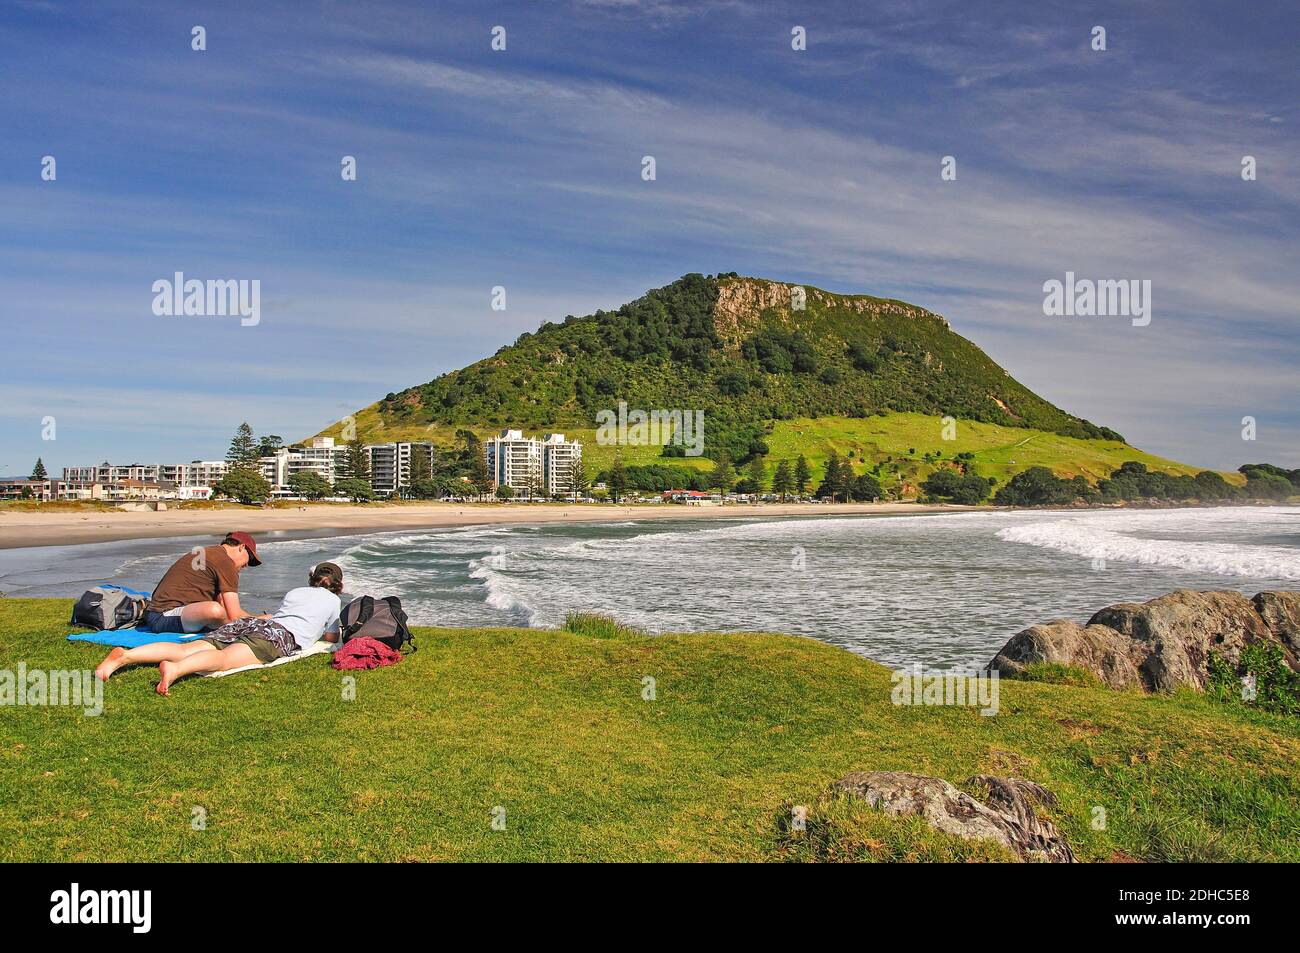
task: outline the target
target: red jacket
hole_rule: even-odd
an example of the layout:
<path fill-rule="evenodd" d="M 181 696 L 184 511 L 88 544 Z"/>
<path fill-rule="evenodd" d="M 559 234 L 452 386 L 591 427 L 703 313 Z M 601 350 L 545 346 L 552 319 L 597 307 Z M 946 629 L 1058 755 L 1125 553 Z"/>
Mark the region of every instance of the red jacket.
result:
<path fill-rule="evenodd" d="M 402 660 L 402 654 L 377 640 L 367 637 L 358 637 L 350 640 L 334 653 L 332 663 L 333 668 L 341 670 L 370 669 L 394 664 Z"/>

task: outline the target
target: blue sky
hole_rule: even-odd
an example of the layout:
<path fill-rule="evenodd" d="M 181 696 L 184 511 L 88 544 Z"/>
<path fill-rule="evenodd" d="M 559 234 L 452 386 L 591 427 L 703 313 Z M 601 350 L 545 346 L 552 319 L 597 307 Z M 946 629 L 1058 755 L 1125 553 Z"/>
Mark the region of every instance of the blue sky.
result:
<path fill-rule="evenodd" d="M 1123 432 L 1135 446 L 1197 464 L 1227 468 L 1262 459 L 1299 467 L 1300 179 L 1296 177 L 1300 16 L 1293 4 L 672 3 L 656 0 L 495 3 L 9 1 L 0 12 L 0 296 L 6 371 L 0 382 L 0 472 L 25 474 L 39 454 L 49 465 L 220 458 L 237 424 L 298 439 L 351 410 L 489 354 L 544 321 L 616 306 L 687 272 L 729 271 L 905 299 L 941 313 L 1020 380 L 1061 407 Z M 1146 328 L 1119 318 L 1045 318 L 1042 283 L 1069 271 L 1082 277 L 1151 279 L 1154 317 Z M 179 270 L 191 277 L 261 279 L 261 324 L 242 328 L 237 318 L 154 316 L 152 283 Z M 358 181 L 340 179 L 341 156 L 357 157 Z M 507 287 L 508 310 L 490 310 L 490 289 Z M 207 28 L 207 51 L 190 50 L 192 26 Z M 942 156 L 957 158 L 957 180 L 940 181 Z M 1241 180 L 1242 156 L 1257 157 L 1258 180 Z M 791 50 L 792 26 L 807 27 L 807 51 Z M 1106 27 L 1107 51 L 1089 49 L 1093 26 Z M 656 157 L 657 180 L 641 180 L 641 156 Z M 41 181 L 42 156 L 57 159 L 57 180 Z M 490 50 L 493 26 L 506 27 L 507 50 Z M 1259 422 L 1254 444 L 1240 439 L 1246 415 Z M 43 417 L 56 417 L 57 440 L 42 440 Z"/>

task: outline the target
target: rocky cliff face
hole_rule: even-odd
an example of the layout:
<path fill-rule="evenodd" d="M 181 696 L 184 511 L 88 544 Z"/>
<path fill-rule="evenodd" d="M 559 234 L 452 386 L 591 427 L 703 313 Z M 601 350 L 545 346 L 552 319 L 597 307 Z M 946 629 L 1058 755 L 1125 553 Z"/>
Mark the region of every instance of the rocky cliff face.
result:
<path fill-rule="evenodd" d="M 1045 662 L 1064 664 L 1091 672 L 1108 686 L 1166 692 L 1185 685 L 1204 691 L 1208 681 L 1208 664 L 1211 653 L 1236 665 L 1245 647 L 1261 641 L 1279 644 L 1290 667 L 1300 672 L 1300 592 L 1261 592 L 1252 599 L 1236 592 L 1179 590 L 1141 604 L 1121 603 L 1099 610 L 1085 626 L 1066 619 L 1033 626 L 1012 637 L 990 664 L 990 668 L 1012 678 L 1023 673 L 1028 665 Z"/>
<path fill-rule="evenodd" d="M 720 279 L 717 299 L 714 308 L 714 319 L 719 338 L 729 346 L 738 347 L 741 341 L 760 326 L 763 311 L 774 310 L 796 325 L 798 313 L 792 305 L 796 289 L 804 294 L 805 308 L 814 304 L 823 308 L 844 308 L 858 313 L 869 319 L 890 315 L 912 320 L 932 319 L 946 329 L 951 329 L 946 319 L 925 309 L 900 302 L 866 296 L 833 295 L 816 288 L 753 278 Z"/>

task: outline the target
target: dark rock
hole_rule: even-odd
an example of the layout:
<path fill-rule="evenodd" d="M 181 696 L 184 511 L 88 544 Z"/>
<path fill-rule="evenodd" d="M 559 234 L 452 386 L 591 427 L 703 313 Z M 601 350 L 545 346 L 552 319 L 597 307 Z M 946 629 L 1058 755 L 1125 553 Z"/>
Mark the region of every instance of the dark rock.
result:
<path fill-rule="evenodd" d="M 1262 620 L 1272 633 L 1281 642 L 1293 668 L 1300 669 L 1297 663 L 1300 659 L 1300 593 L 1265 591 L 1256 595 L 1252 601 Z"/>
<path fill-rule="evenodd" d="M 1022 674 L 1028 665 L 1045 662 L 1061 663 L 1091 672 L 1108 686 L 1118 688 L 1140 687 L 1148 691 L 1169 691 L 1182 685 L 1204 690 L 1208 680 L 1208 661 L 1211 653 L 1237 664 L 1245 647 L 1258 642 L 1279 643 L 1292 667 L 1300 671 L 1300 592 L 1262 592 L 1252 600 L 1238 592 L 1179 590 L 1141 604 L 1121 603 L 1099 610 L 1084 627 L 1064 619 L 1028 628 L 1011 638 L 990 664 L 990 668 L 1012 677 Z"/>
<path fill-rule="evenodd" d="M 990 666 L 1004 676 L 1015 677 L 1022 674 L 1027 665 L 1046 662 L 1073 666 L 1095 674 L 1106 685 L 1116 688 L 1135 688 L 1143 686 L 1139 668 L 1146 655 L 1130 639 L 1107 627 L 1098 625 L 1081 626 L 1069 620 L 1056 620 L 1045 624 L 1032 626 L 1013 637 L 993 660 Z"/>
<path fill-rule="evenodd" d="M 971 780 L 988 792 L 988 803 L 982 803 L 943 779 L 904 772 L 857 772 L 847 775 L 834 785 L 837 790 L 864 800 L 872 807 L 894 816 L 919 816 L 936 830 L 967 839 L 996 841 L 1025 861 L 1060 862 L 1071 863 L 1076 861 L 1073 852 L 1053 824 L 1037 816 L 1033 805 L 1050 806 L 1055 804 L 1055 797 L 1040 785 L 1019 779 L 978 776 Z"/>
<path fill-rule="evenodd" d="M 1140 666 L 1144 686 L 1153 691 L 1170 691 L 1182 684 L 1204 690 L 1208 678 L 1207 659 L 1212 652 L 1234 663 L 1238 662 L 1242 648 L 1254 642 L 1274 639 L 1249 598 L 1237 592 L 1177 590 L 1142 604 L 1122 603 L 1102 609 L 1093 616 L 1089 624 L 1105 626 L 1143 644 L 1147 654 Z"/>

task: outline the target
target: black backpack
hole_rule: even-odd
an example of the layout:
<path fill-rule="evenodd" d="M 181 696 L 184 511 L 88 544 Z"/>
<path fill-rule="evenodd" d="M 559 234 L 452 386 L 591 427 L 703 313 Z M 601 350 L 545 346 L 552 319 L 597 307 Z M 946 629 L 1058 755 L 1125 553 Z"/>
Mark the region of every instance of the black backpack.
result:
<path fill-rule="evenodd" d="M 377 599 L 370 596 L 362 596 L 350 601 L 340 614 L 340 626 L 343 644 L 355 638 L 366 637 L 375 639 L 399 652 L 408 643 L 412 652 L 417 649 L 408 625 L 408 618 L 401 606 L 400 598 L 393 596 Z"/>
<path fill-rule="evenodd" d="M 114 630 L 134 627 L 142 618 L 147 602 L 148 594 L 118 586 L 105 584 L 86 590 L 75 605 L 71 614 L 70 624 L 101 630 Z"/>

